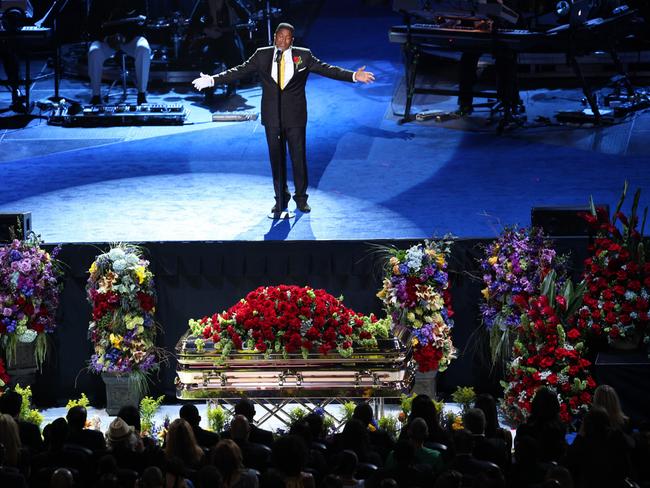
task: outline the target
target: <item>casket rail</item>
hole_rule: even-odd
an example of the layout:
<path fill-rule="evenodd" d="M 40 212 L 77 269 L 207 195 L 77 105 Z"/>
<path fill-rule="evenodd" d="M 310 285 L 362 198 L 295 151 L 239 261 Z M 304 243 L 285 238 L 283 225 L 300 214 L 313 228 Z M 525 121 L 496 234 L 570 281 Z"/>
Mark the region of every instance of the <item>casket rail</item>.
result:
<path fill-rule="evenodd" d="M 320 398 L 343 397 L 356 398 L 397 397 L 411 390 L 415 374 L 415 368 L 412 359 L 411 341 L 409 332 L 401 328 L 392 338 L 379 340 L 376 348 L 368 349 L 353 347 L 354 352 L 347 358 L 334 351 L 326 355 L 314 353 L 308 355 L 272 353 L 267 355 L 254 351 L 234 351 L 224 358 L 211 340 L 202 340 L 188 332 L 180 338 L 175 349 L 178 361 L 176 384 L 178 399 L 216 398 L 239 398 L 243 396 L 262 398 Z"/>

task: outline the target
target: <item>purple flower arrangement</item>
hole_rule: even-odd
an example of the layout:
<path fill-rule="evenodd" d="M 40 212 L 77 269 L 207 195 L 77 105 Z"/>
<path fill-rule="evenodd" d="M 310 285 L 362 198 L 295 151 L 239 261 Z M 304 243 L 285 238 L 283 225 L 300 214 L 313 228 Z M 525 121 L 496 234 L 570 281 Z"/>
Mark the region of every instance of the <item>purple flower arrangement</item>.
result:
<path fill-rule="evenodd" d="M 146 384 L 146 375 L 158 367 L 158 352 L 155 346 L 156 326 L 154 318 L 156 298 L 153 275 L 149 268 L 149 262 L 142 257 L 141 250 L 135 245 L 121 244 L 98 256 L 89 269 L 90 274 L 86 288 L 88 301 L 93 306 L 92 319 L 89 325 L 89 337 L 95 349 L 90 362 L 90 370 L 97 373 L 109 373 L 137 377 L 144 392 Z"/>
<path fill-rule="evenodd" d="M 510 334 L 519 327 L 523 311 L 515 298 L 521 296 L 523 304 L 531 296 L 540 294 L 540 287 L 545 277 L 553 269 L 559 277 L 558 286 L 564 283 L 566 256 L 557 254 L 551 241 L 540 228 L 519 228 L 515 226 L 505 228 L 500 237 L 485 247 L 485 257 L 480 260 L 480 268 L 484 285 L 481 302 L 479 306 L 483 323 L 490 336 L 490 349 L 493 363 L 497 363 L 500 358 L 507 359 L 510 349 Z"/>
<path fill-rule="evenodd" d="M 8 367 L 13 362 L 17 344 L 35 342 L 35 357 L 38 367 L 42 366 L 47 350 L 47 335 L 53 333 L 56 328 L 55 314 L 59 303 L 59 296 L 62 286 L 58 279 L 62 273 L 59 263 L 55 258 L 60 248 L 56 247 L 51 254 L 40 247 L 41 243 L 38 237 L 32 233 L 26 240 L 14 240 L 10 243 L 0 247 L 0 336 L 7 358 Z"/>
<path fill-rule="evenodd" d="M 383 301 L 385 310 L 394 323 L 405 327 L 410 330 L 415 359 L 421 372 L 434 371 L 444 371 L 455 356 L 456 351 L 452 343 L 451 330 L 453 326 L 451 300 L 447 268 L 447 262 L 452 242 L 448 240 L 440 241 L 425 241 L 406 250 L 388 249 L 388 257 L 383 287 L 377 295 Z"/>

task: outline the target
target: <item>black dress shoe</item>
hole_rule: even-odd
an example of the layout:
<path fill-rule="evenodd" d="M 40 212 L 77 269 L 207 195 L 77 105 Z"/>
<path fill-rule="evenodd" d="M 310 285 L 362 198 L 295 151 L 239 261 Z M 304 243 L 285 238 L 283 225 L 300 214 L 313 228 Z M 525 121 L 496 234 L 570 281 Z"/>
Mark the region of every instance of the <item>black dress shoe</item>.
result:
<path fill-rule="evenodd" d="M 139 92 L 137 96 L 137 105 L 147 104 L 147 102 L 146 93 L 142 92 Z"/>
<path fill-rule="evenodd" d="M 308 203 L 304 202 L 302 203 L 298 203 L 297 206 L 298 210 L 304 213 L 309 213 L 311 210 L 311 208 Z"/>

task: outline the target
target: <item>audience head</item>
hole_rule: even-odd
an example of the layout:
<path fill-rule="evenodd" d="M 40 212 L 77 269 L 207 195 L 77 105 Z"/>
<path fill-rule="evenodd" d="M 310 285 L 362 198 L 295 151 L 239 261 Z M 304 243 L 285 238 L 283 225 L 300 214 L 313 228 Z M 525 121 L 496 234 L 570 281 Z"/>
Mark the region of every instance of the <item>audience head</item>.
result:
<path fill-rule="evenodd" d="M 415 447 L 409 442 L 401 440 L 396 444 L 393 452 L 394 460 L 396 464 L 398 469 L 404 469 L 410 466 L 414 463 L 415 459 Z"/>
<path fill-rule="evenodd" d="M 614 388 L 608 385 L 599 385 L 596 389 L 594 393 L 592 404 L 603 408 L 608 412 L 610 419 L 613 428 L 620 429 L 624 428 L 628 421 L 628 417 L 623 413 L 619 398 Z"/>
<path fill-rule="evenodd" d="M 324 417 L 314 412 L 308 414 L 304 417 L 304 421 L 309 425 L 311 433 L 312 439 L 317 440 L 321 439 L 325 436 L 324 427 Z"/>
<path fill-rule="evenodd" d="M 549 388 L 545 387 L 540 387 L 536 392 L 531 403 L 531 409 L 530 422 L 546 422 L 559 419 L 560 406 L 557 394 Z"/>
<path fill-rule="evenodd" d="M 437 478 L 433 488 L 461 488 L 463 479 L 462 475 L 460 472 L 453 470 L 449 470 L 444 472 Z"/>
<path fill-rule="evenodd" d="M 465 429 L 460 429 L 453 432 L 453 438 L 455 449 L 458 454 L 471 454 L 473 450 L 474 444 L 474 439 L 472 434 L 469 430 Z"/>
<path fill-rule="evenodd" d="M 320 483 L 322 488 L 343 488 L 344 486 L 343 481 L 337 476 L 333 474 L 329 474 L 322 479 L 324 480 Z"/>
<path fill-rule="evenodd" d="M 125 421 L 127 425 L 134 427 L 135 432 L 140 433 L 141 429 L 141 421 L 139 408 L 135 406 L 131 405 L 121 407 L 119 411 L 117 416 Z"/>
<path fill-rule="evenodd" d="M 474 488 L 506 488 L 506 482 L 504 477 L 500 469 L 496 468 L 494 469 L 487 469 L 482 471 L 476 475 L 473 481 L 472 486 Z"/>
<path fill-rule="evenodd" d="M 193 431 L 189 423 L 182 419 L 178 418 L 173 421 L 169 426 L 166 437 L 165 456 L 169 459 L 176 457 L 189 464 L 195 464 L 199 462 L 203 455 L 203 451 L 198 445 Z"/>
<path fill-rule="evenodd" d="M 4 460 L 7 465 L 13 466 L 17 466 L 19 460 L 21 445 L 19 430 L 18 425 L 11 414 L 4 413 L 0 415 L 0 442 L 4 447 Z"/>
<path fill-rule="evenodd" d="M 429 434 L 427 425 L 424 419 L 417 417 L 412 420 L 408 425 L 408 435 L 409 439 L 417 444 L 423 444 L 428 438 Z"/>
<path fill-rule="evenodd" d="M 246 398 L 242 398 L 235 404 L 234 411 L 235 415 L 242 415 L 246 417 L 251 424 L 253 423 L 256 411 L 253 402 Z"/>
<path fill-rule="evenodd" d="M 606 410 L 602 407 L 596 406 L 592 406 L 583 419 L 583 431 L 585 435 L 590 438 L 603 438 L 607 437 L 611 427 L 609 416 Z"/>
<path fill-rule="evenodd" d="M 197 476 L 197 488 L 222 488 L 224 485 L 222 476 L 219 470 L 216 466 L 212 465 L 209 465 L 202 467 Z"/>
<path fill-rule="evenodd" d="M 372 407 L 366 402 L 362 402 L 355 407 L 352 417 L 357 419 L 361 421 L 366 426 L 372 423 L 374 415 Z"/>
<path fill-rule="evenodd" d="M 43 435 L 45 443 L 50 449 L 55 450 L 61 449 L 66 442 L 69 436 L 69 428 L 66 419 L 59 417 L 49 424 L 46 427 L 43 431 Z"/>
<path fill-rule="evenodd" d="M 248 419 L 243 415 L 235 415 L 230 423 L 230 434 L 232 439 L 236 441 L 244 441 L 248 439 L 250 432 L 250 424 Z"/>
<path fill-rule="evenodd" d="M 66 417 L 70 430 L 74 430 L 76 431 L 84 429 L 87 419 L 87 411 L 85 407 L 80 405 L 78 405 L 69 409 L 67 413 Z"/>
<path fill-rule="evenodd" d="M 353 477 L 358 465 L 358 458 L 355 452 L 351 450 L 343 450 L 338 457 L 338 462 L 335 471 L 338 475 L 345 477 Z"/>
<path fill-rule="evenodd" d="M 166 458 L 165 467 L 165 482 L 166 486 L 170 486 L 176 488 L 187 488 L 187 483 L 185 482 L 186 468 L 185 464 L 182 459 L 174 456 Z"/>
<path fill-rule="evenodd" d="M 290 429 L 289 434 L 294 435 L 301 437 L 307 446 L 311 445 L 312 439 L 313 438 L 311 429 L 308 423 L 303 418 L 298 420 L 292 424 Z"/>
<path fill-rule="evenodd" d="M 471 408 L 467 409 L 463 415 L 463 424 L 467 430 L 468 430 L 474 435 L 485 435 L 486 417 L 482 410 L 475 408 Z"/>
<path fill-rule="evenodd" d="M 186 421 L 193 427 L 199 426 L 201 419 L 198 409 L 195 404 L 185 404 L 180 408 L 179 415 L 180 418 Z"/>
<path fill-rule="evenodd" d="M 143 472 L 139 479 L 138 488 L 163 488 L 164 484 L 164 479 L 162 471 L 158 467 L 154 466 L 148 466 Z"/>
<path fill-rule="evenodd" d="M 414 418 L 419 417 L 425 420 L 429 428 L 429 432 L 440 430 L 438 415 L 436 408 L 432 400 L 428 395 L 420 394 L 415 397 L 412 402 L 411 411 L 409 417 L 409 421 Z"/>
<path fill-rule="evenodd" d="M 59 468 L 54 471 L 50 480 L 50 488 L 68 488 L 74 486 L 74 479 L 72 474 L 70 470 L 66 468 Z"/>
<path fill-rule="evenodd" d="M 22 404 L 22 396 L 18 393 L 13 390 L 7 390 L 0 397 L 0 413 L 9 415 L 15 418 L 19 415 Z"/>
<path fill-rule="evenodd" d="M 568 469 L 562 466 L 556 465 L 549 467 L 545 477 L 547 481 L 551 480 L 555 480 L 558 484 L 558 488 L 572 488 L 574 487 L 572 476 Z"/>
<path fill-rule="evenodd" d="M 213 451 L 213 462 L 221 474 L 226 485 L 230 486 L 239 473 L 243 468 L 243 458 L 242 453 L 238 445 L 233 440 L 226 439 L 219 441 Z"/>
<path fill-rule="evenodd" d="M 116 417 L 111 423 L 106 434 L 107 447 L 115 450 L 121 448 L 129 450 L 135 450 L 138 440 L 133 426 L 127 424 L 127 422 L 120 417 Z"/>
<path fill-rule="evenodd" d="M 484 413 L 486 421 L 485 430 L 485 434 L 489 437 L 494 437 L 499 426 L 496 400 L 489 394 L 478 394 L 475 400 L 474 407 L 481 410 Z"/>
<path fill-rule="evenodd" d="M 298 476 L 303 469 L 306 463 L 307 449 L 303 441 L 300 437 L 292 435 L 287 435 L 278 439 L 273 443 L 272 450 L 272 462 L 278 470 L 287 476 Z"/>

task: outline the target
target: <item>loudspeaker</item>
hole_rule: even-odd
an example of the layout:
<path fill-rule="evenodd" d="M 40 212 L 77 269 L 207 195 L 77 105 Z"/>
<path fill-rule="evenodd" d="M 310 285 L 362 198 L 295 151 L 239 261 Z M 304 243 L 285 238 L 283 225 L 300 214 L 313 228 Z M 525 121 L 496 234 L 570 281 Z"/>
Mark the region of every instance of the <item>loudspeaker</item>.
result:
<path fill-rule="evenodd" d="M 12 237 L 10 229 L 12 229 L 15 238 L 24 240 L 31 231 L 31 212 L 24 212 L 22 213 L 0 213 L 0 242 L 10 242 Z"/>
<path fill-rule="evenodd" d="M 589 226 L 581 215 L 585 213 L 591 213 L 590 206 L 562 206 L 560 207 L 534 207 L 531 211 L 531 226 L 542 228 L 547 235 L 552 236 L 586 236 L 590 234 Z M 603 208 L 609 217 L 609 205 L 597 205 L 597 208 Z"/>

